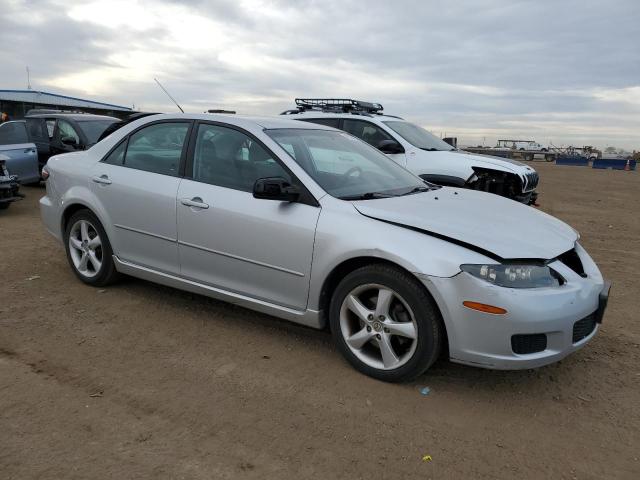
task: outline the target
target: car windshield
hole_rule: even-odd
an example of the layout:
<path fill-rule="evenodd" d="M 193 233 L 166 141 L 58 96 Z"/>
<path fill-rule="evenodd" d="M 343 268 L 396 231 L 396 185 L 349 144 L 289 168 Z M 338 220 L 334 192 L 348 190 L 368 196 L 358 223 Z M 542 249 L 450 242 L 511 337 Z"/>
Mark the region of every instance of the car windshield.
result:
<path fill-rule="evenodd" d="M 265 132 L 276 142 L 327 192 L 334 197 L 346 200 L 369 199 L 410 194 L 428 190 L 427 184 L 366 143 L 344 132 L 307 129 L 272 129 Z"/>
<path fill-rule="evenodd" d="M 426 130 L 412 123 L 404 121 L 384 121 L 383 123 L 385 124 L 414 146 L 421 149 L 429 151 L 449 151 L 456 150 L 452 146 L 437 137 Z"/>
<path fill-rule="evenodd" d="M 111 125 L 118 121 L 114 119 L 115 120 L 87 120 L 79 121 L 78 124 L 84 133 L 87 138 L 88 144 L 93 144 L 97 142 L 103 132 Z"/>

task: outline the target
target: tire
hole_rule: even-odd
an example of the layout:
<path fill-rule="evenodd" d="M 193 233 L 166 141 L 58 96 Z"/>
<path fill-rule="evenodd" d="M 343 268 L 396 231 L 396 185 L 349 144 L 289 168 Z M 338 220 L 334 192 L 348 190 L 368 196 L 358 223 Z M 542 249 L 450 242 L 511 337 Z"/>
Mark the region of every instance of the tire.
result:
<path fill-rule="evenodd" d="M 4 203 L 0 203 L 0 210 L 4 210 L 8 209 L 11 203 L 12 202 L 2 202 Z"/>
<path fill-rule="evenodd" d="M 97 217 L 91 211 L 83 209 L 73 214 L 66 224 L 64 240 L 67 258 L 72 269 L 78 278 L 86 284 L 98 287 L 106 286 L 116 281 L 119 275 L 116 270 L 111 246 L 105 231 Z M 83 226 L 86 225 L 86 233 Z"/>
<path fill-rule="evenodd" d="M 423 286 L 412 276 L 397 268 L 382 264 L 375 264 L 357 269 L 344 277 L 335 290 L 332 297 L 329 312 L 331 331 L 335 344 L 347 361 L 358 371 L 379 380 L 390 382 L 406 382 L 414 379 L 428 369 L 439 356 L 444 333 L 439 311 L 432 298 Z M 389 346 L 391 351 L 395 356 L 389 355 Z"/>

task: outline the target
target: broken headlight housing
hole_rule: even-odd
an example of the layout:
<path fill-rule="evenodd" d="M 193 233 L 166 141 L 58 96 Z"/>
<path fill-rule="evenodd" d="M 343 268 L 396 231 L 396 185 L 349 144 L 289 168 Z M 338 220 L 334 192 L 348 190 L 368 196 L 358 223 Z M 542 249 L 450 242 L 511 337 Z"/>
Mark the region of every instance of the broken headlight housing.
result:
<path fill-rule="evenodd" d="M 475 277 L 495 285 L 510 288 L 532 288 L 555 287 L 562 285 L 565 281 L 557 272 L 545 265 L 509 264 L 464 264 L 460 266 L 461 270 Z"/>

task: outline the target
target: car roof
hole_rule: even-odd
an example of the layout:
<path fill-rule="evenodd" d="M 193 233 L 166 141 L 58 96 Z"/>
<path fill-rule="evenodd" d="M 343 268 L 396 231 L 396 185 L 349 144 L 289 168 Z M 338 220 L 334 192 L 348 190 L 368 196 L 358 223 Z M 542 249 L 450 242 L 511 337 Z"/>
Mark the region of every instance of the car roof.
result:
<path fill-rule="evenodd" d="M 260 116 L 227 114 L 214 114 L 206 113 L 202 114 L 186 113 L 173 113 L 171 114 L 160 114 L 147 116 L 139 120 L 143 123 L 154 120 L 188 119 L 191 120 L 216 121 L 222 122 L 241 127 L 256 126 L 256 125 L 265 129 L 284 129 L 288 128 L 318 130 L 334 130 L 333 128 L 322 125 L 297 122 L 292 119 L 275 116 Z"/>
<path fill-rule="evenodd" d="M 44 113 L 38 114 L 29 115 L 25 117 L 26 119 L 31 118 L 50 118 L 69 119 L 77 121 L 86 121 L 109 120 L 118 121 L 119 119 L 115 117 L 100 115 L 77 113 L 51 113 L 49 114 Z"/>

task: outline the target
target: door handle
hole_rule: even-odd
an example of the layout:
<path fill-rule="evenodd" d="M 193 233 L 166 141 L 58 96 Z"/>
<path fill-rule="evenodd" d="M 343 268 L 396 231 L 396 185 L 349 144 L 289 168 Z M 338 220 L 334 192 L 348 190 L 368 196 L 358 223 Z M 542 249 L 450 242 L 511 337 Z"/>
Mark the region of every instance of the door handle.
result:
<path fill-rule="evenodd" d="M 111 184 L 112 182 L 108 177 L 106 174 L 104 174 L 100 176 L 94 176 L 92 177 L 92 181 L 96 183 L 107 185 Z"/>
<path fill-rule="evenodd" d="M 184 198 L 180 199 L 180 202 L 184 205 L 190 207 L 198 208 L 203 209 L 207 209 L 209 208 L 209 204 L 205 203 L 200 197 L 193 197 L 192 199 Z"/>

